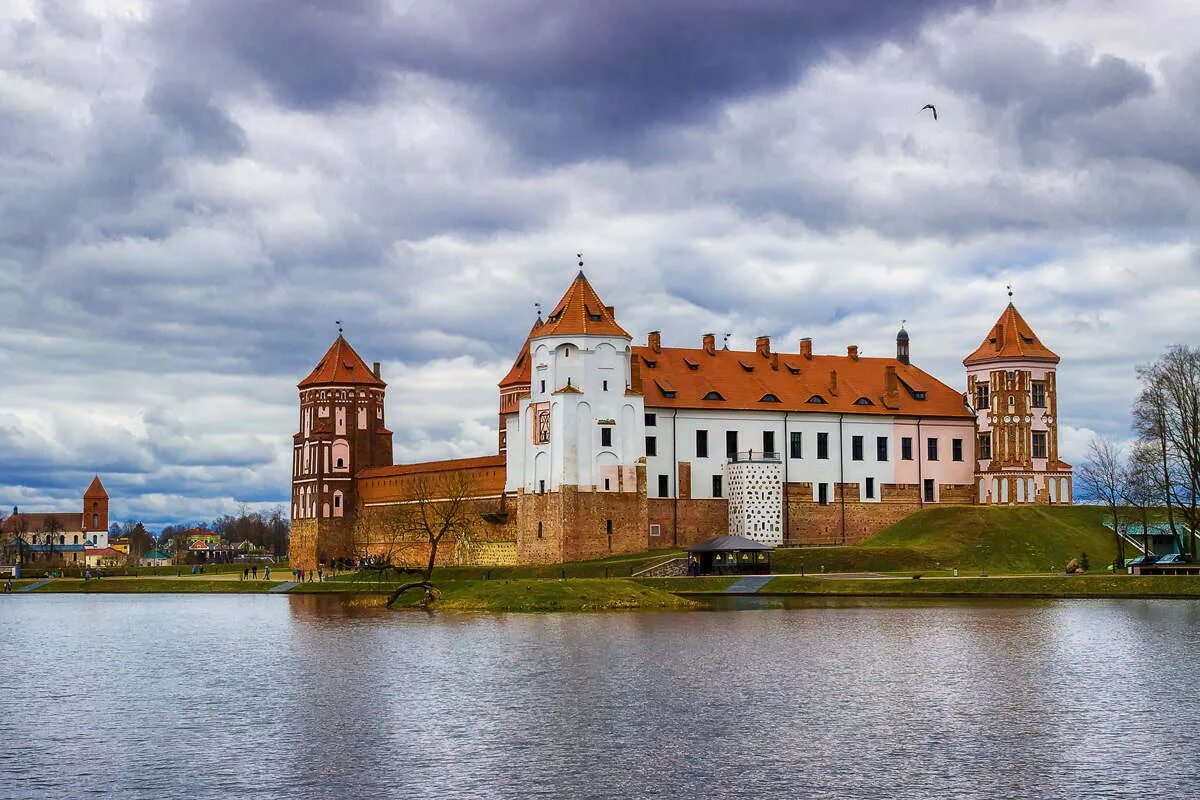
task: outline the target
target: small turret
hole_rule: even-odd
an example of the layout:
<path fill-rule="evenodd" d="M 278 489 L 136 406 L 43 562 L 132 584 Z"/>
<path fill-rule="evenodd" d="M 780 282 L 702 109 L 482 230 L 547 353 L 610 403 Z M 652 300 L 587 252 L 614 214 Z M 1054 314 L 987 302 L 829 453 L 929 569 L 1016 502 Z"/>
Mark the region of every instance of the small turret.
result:
<path fill-rule="evenodd" d="M 909 335 L 902 320 L 902 325 L 896 336 L 896 356 L 897 360 L 904 364 L 910 364 Z"/>

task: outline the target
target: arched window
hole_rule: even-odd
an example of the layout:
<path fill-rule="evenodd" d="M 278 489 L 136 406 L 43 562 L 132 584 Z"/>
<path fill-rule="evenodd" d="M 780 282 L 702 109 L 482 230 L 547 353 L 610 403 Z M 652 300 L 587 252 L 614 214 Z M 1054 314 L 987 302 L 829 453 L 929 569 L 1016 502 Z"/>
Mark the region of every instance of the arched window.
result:
<path fill-rule="evenodd" d="M 813 395 L 805 402 L 812 404 L 826 404 L 827 401 L 819 395 Z"/>
<path fill-rule="evenodd" d="M 1015 408 L 1015 397 L 1012 395 L 1008 395 L 1008 409 L 1011 413 Z"/>
<path fill-rule="evenodd" d="M 59 538 L 59 544 L 61 545 L 65 545 L 65 535 L 60 535 Z"/>
<path fill-rule="evenodd" d="M 860 406 L 868 406 L 873 405 L 872 401 L 868 398 L 864 396 L 857 399 L 853 404 Z"/>
<path fill-rule="evenodd" d="M 98 524 L 98 516 L 97 514 L 93 514 L 92 519 L 92 527 L 95 528 L 99 527 Z"/>
<path fill-rule="evenodd" d="M 710 400 L 717 401 L 724 400 L 723 396 L 719 393 L 715 391 L 710 391 L 702 398 L 705 400 Z"/>
<path fill-rule="evenodd" d="M 778 403 L 782 401 L 778 398 L 775 394 L 769 393 L 764 395 L 760 398 L 760 402 L 767 402 Z"/>
<path fill-rule="evenodd" d="M 74 546 L 79 544 L 79 536 L 74 534 L 73 538 L 73 542 Z"/>
<path fill-rule="evenodd" d="M 348 469 L 348 465 L 350 453 L 349 445 L 346 440 L 338 439 L 333 442 L 331 450 L 331 455 L 335 470 L 344 470 Z"/>

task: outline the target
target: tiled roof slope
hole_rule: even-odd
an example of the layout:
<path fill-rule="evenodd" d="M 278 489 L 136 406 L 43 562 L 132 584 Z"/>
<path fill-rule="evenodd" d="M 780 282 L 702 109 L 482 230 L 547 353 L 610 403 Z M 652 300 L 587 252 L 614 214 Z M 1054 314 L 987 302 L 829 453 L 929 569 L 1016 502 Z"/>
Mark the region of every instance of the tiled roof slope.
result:
<path fill-rule="evenodd" d="M 510 370 L 499 383 L 499 388 L 521 385 L 529 385 L 531 381 L 530 341 L 537 333 L 540 328 L 545 325 L 539 316 L 535 321 Z"/>
<path fill-rule="evenodd" d="M 298 384 L 298 388 L 327 384 L 347 384 L 385 387 L 386 383 L 375 375 L 342 335 L 339 335 L 327 352 L 310 374 Z"/>
<path fill-rule="evenodd" d="M 365 468 L 357 472 L 356 477 L 363 478 L 395 477 L 406 475 L 465 470 L 493 467 L 505 467 L 506 459 L 503 454 L 400 465 Z"/>
<path fill-rule="evenodd" d="M 1010 302 L 980 346 L 962 362 L 965 366 L 999 360 L 1018 359 L 1048 360 L 1057 363 L 1060 359 L 1056 354 L 1043 345 L 1012 303 Z"/>
<path fill-rule="evenodd" d="M 603 303 L 581 270 L 559 302 L 548 316 L 544 325 L 539 329 L 537 336 L 589 335 L 630 337 L 628 333 L 617 324 L 613 311 Z"/>
<path fill-rule="evenodd" d="M 83 495 L 84 499 L 101 498 L 107 498 L 108 495 L 97 474 Z"/>
<path fill-rule="evenodd" d="M 23 521 L 26 533 L 40 533 L 44 531 L 47 523 L 53 518 L 57 520 L 63 532 L 82 530 L 82 514 L 78 512 L 66 512 L 26 513 L 22 512 L 15 515 L 11 515 L 4 520 L 3 529 L 4 533 L 21 533 Z"/>
<path fill-rule="evenodd" d="M 632 353 L 639 360 L 646 408 L 720 409 L 972 418 L 961 393 L 914 366 L 902 363 L 896 359 L 819 355 L 807 358 L 799 354 L 774 353 L 766 357 L 757 352 L 662 347 L 658 352 L 647 346 L 635 346 Z M 897 378 L 895 391 L 888 397 L 887 369 L 894 366 Z M 712 391 L 724 399 L 706 400 Z M 816 396 L 825 402 L 808 402 Z M 924 399 L 917 399 L 917 394 L 924 392 Z"/>

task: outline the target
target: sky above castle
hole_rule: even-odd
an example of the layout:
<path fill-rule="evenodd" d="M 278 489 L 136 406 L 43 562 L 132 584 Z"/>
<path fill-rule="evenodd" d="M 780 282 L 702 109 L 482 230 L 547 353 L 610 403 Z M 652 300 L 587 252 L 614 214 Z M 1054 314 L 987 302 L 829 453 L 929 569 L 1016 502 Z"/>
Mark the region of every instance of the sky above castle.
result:
<path fill-rule="evenodd" d="M 786 352 L 810 335 L 818 352 L 891 355 L 900 319 L 908 320 L 914 362 L 949 384 L 965 385 L 961 359 L 977 346 L 1006 303 L 1005 283 L 1040 339 L 1061 355 L 1062 455 L 1078 463 L 1093 432 L 1125 439 L 1137 367 L 1171 344 L 1200 340 L 1200 10 L 1192 0 L 1020 2 L 687 2 L 664 8 L 638 1 L 417 3 L 200 0 L 155 3 L 15 0 L 0 7 L 0 501 L 34 510 L 74 507 L 94 472 L 102 473 L 116 516 L 159 524 L 287 503 L 297 384 L 336 337 L 335 318 L 366 361 L 382 360 L 397 462 L 494 452 L 498 383 L 528 331 L 535 301 L 552 306 L 577 271 L 575 252 L 583 251 L 589 279 L 638 343 L 660 328 L 666 345 L 697 345 L 702 332 L 732 333 L 732 346 L 750 348 L 761 333 Z"/>

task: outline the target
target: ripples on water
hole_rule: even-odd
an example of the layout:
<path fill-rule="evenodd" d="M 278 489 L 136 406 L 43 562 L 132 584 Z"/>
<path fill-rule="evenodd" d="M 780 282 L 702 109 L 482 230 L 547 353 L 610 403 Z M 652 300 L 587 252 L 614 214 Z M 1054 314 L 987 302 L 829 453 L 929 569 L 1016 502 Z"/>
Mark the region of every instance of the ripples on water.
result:
<path fill-rule="evenodd" d="M 334 597 L 67 595 L 0 598 L 0 796 L 49 798 L 100 795 L 115 797 L 551 797 L 1195 797 L 1198 705 L 1194 697 L 1200 604 L 1179 601 L 939 602 L 837 601 L 731 613 L 636 613 L 581 615 L 427 615 L 347 608 Z"/>

